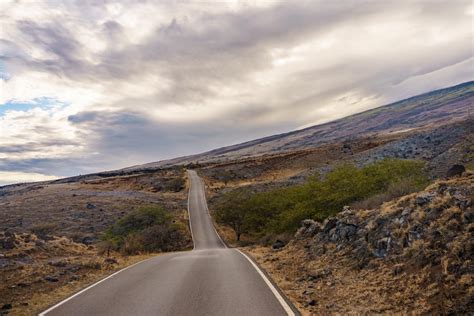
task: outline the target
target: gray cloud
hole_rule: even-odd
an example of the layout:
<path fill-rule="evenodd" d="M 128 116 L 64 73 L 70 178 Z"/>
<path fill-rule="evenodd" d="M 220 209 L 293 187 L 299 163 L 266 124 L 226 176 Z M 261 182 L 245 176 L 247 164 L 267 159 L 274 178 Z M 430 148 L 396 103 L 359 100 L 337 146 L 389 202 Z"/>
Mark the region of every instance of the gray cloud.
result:
<path fill-rule="evenodd" d="M 47 148 L 55 146 L 76 146 L 80 144 L 77 142 L 65 140 L 54 140 L 54 139 L 50 141 L 36 142 L 28 142 L 23 144 L 9 145 L 0 145 L 0 153 L 26 153 L 39 151 L 43 151 Z"/>
<path fill-rule="evenodd" d="M 67 86 L 89 87 L 105 97 L 89 104 L 78 112 L 64 116 L 63 121 L 71 127 L 77 140 L 64 140 L 45 118 L 26 132 L 19 132 L 17 137 L 26 141 L 15 146 L 0 144 L 0 153 L 25 153 L 47 145 L 44 140 L 27 142 L 30 131 L 49 139 L 59 147 L 83 147 L 82 153 L 75 152 L 68 158 L 25 159 L 25 164 L 20 160 L 4 159 L 0 166 L 9 170 L 55 170 L 54 165 L 78 164 L 69 174 L 79 170 L 108 169 L 198 152 L 295 128 L 316 122 L 322 122 L 433 89 L 473 79 L 472 15 L 466 14 L 471 1 L 397 1 L 335 2 L 325 1 L 279 2 L 266 7 L 244 6 L 234 10 L 190 3 L 168 3 L 152 5 L 146 2 L 79 1 L 60 4 L 54 8 L 62 14 L 49 14 L 46 1 L 46 19 L 13 18 L 7 25 L 10 33 L 0 33 L 0 55 L 13 77 L 32 72 L 44 73 L 67 82 Z M 127 7 L 111 14 L 110 7 L 117 4 Z M 137 14 L 129 19 L 121 18 L 129 11 Z M 26 113 L 22 120 L 27 121 L 34 113 Z M 148 19 L 156 15 L 156 23 Z M 140 33 L 142 26 L 148 32 Z"/>
<path fill-rule="evenodd" d="M 33 158 L 31 159 L 0 159 L 0 171 L 10 171 L 32 173 L 49 174 L 53 173 L 58 176 L 65 176 L 81 174 L 88 171 L 91 172 L 100 166 L 85 160 L 62 158 Z"/>
<path fill-rule="evenodd" d="M 200 152 L 212 149 L 217 146 L 239 142 L 257 135 L 262 136 L 270 131 L 275 132 L 282 126 L 253 126 L 243 131 L 241 122 L 228 118 L 205 127 L 200 123 L 179 123 L 159 122 L 147 118 L 145 114 L 136 112 L 84 112 L 69 117 L 69 120 L 85 131 L 83 136 L 88 136 L 91 132 L 96 138 L 90 140 L 90 150 L 99 154 L 94 159 L 107 160 L 113 157 L 116 166 L 128 166 L 137 161 L 144 163 L 150 161 L 149 157 L 171 158 L 181 155 Z M 221 133 L 223 129 L 227 129 L 227 133 Z"/>

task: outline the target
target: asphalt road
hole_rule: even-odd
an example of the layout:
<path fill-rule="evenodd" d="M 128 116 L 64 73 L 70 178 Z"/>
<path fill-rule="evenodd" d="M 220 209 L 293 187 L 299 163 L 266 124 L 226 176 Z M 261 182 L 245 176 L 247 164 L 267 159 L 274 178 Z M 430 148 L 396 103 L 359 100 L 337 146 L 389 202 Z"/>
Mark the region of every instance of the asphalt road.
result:
<path fill-rule="evenodd" d="M 238 250 L 227 248 L 216 232 L 208 212 L 203 183 L 194 171 L 188 171 L 190 186 L 188 207 L 194 244 L 194 251 L 164 254 L 147 260 L 121 271 L 95 284 L 47 310 L 39 315 L 171 315 L 175 316 L 184 315 L 222 316 L 229 315 L 266 315 L 270 316 L 287 315 L 295 315 L 295 313 L 272 284 L 249 258 Z"/>

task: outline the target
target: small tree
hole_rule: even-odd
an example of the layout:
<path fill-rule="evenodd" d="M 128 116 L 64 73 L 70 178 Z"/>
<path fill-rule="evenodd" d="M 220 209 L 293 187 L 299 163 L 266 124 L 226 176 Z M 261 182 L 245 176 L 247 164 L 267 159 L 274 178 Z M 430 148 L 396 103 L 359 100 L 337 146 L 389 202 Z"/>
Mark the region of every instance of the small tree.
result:
<path fill-rule="evenodd" d="M 235 190 L 226 194 L 223 198 L 219 200 L 217 205 L 215 215 L 217 222 L 230 226 L 235 232 L 237 241 L 240 241 L 241 235 L 247 232 L 248 228 L 247 226 L 246 219 L 249 210 L 245 202 L 250 198 L 251 192 L 245 189 Z"/>
<path fill-rule="evenodd" d="M 112 241 L 108 240 L 103 240 L 97 244 L 98 252 L 99 255 L 103 255 L 105 254 L 108 258 L 110 255 L 110 251 L 114 249 L 116 246 Z"/>
<path fill-rule="evenodd" d="M 225 170 L 220 173 L 220 179 L 225 183 L 223 184 L 227 185 L 229 181 L 233 180 L 235 178 L 235 174 L 232 172 L 228 170 Z"/>

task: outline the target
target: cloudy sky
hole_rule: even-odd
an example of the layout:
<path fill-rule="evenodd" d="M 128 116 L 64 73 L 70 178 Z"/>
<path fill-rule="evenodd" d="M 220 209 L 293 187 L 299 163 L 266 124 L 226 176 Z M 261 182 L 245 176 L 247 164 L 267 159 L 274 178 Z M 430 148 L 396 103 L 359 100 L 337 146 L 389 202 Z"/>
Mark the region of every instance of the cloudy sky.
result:
<path fill-rule="evenodd" d="M 42 1 L 38 0 L 18 1 L 0 0 L 0 184 L 46 179 L 112 169 L 200 152 L 222 146 L 324 122 L 420 93 L 474 79 L 473 1 L 348 1 L 178 1 Z"/>

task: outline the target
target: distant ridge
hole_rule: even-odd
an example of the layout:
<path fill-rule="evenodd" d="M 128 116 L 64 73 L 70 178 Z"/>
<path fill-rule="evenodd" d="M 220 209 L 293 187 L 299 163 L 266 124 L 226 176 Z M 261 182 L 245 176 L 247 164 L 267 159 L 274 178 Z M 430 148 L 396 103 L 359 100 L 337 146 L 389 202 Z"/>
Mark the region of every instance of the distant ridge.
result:
<path fill-rule="evenodd" d="M 409 129 L 448 124 L 468 118 L 470 109 L 474 104 L 474 80 L 450 87 L 432 91 L 362 112 L 329 122 L 293 131 L 266 137 L 234 145 L 218 148 L 204 153 L 130 167 L 121 170 L 129 170 L 161 167 L 194 162 L 210 162 L 223 159 L 229 160 L 258 155 L 309 148 L 333 141 L 341 140 L 346 138 L 378 133 L 387 133 Z"/>

